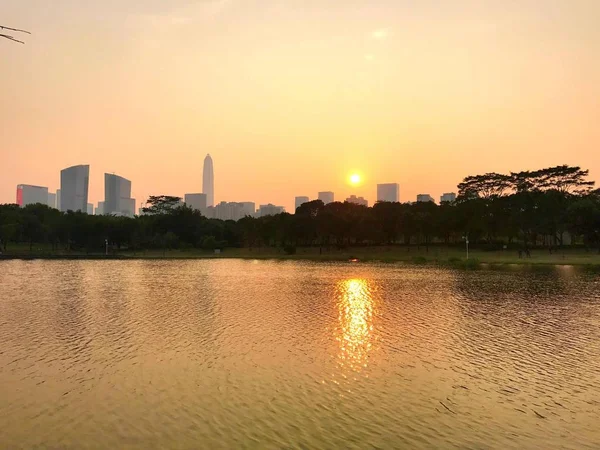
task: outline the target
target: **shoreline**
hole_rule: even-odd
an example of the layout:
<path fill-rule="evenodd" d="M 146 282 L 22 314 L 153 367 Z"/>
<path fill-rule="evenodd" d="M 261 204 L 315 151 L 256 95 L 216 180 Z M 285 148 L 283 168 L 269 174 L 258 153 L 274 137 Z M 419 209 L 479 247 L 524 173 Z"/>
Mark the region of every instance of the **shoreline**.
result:
<path fill-rule="evenodd" d="M 14 253 L 0 254 L 0 261 L 21 260 L 21 261 L 50 260 L 82 261 L 87 260 L 129 261 L 150 260 L 164 261 L 169 260 L 226 260 L 230 259 L 253 260 L 331 262 L 401 264 L 411 266 L 423 266 L 471 269 L 504 268 L 517 266 L 522 267 L 550 267 L 573 266 L 600 270 L 600 255 L 591 252 L 587 253 L 578 252 L 573 255 L 552 255 L 541 258 L 533 258 L 520 259 L 516 256 L 489 254 L 481 251 L 469 259 L 452 256 L 435 254 L 409 254 L 405 253 L 377 252 L 362 255 L 358 252 L 351 253 L 347 252 L 332 254 L 317 254 L 309 253 L 292 255 L 269 252 L 241 252 L 237 250 L 219 254 L 171 251 L 164 254 L 162 252 L 131 254 L 61 254 L 39 253 Z"/>

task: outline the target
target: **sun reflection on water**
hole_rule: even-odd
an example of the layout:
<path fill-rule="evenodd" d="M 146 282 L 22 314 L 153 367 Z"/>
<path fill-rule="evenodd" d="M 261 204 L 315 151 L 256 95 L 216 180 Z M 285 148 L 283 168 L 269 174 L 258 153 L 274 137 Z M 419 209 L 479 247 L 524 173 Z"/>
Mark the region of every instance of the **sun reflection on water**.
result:
<path fill-rule="evenodd" d="M 338 296 L 339 320 L 340 328 L 336 338 L 340 346 L 339 358 L 341 366 L 357 372 L 368 366 L 368 354 L 371 350 L 373 338 L 373 322 L 374 308 L 371 289 L 368 281 L 364 279 L 349 279 L 338 283 Z"/>

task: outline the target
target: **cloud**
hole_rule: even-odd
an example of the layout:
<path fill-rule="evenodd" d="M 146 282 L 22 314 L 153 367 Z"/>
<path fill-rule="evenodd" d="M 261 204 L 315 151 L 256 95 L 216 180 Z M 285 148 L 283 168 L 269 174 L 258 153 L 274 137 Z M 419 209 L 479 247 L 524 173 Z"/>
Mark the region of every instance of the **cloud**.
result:
<path fill-rule="evenodd" d="M 372 31 L 370 35 L 372 39 L 381 40 L 387 39 L 391 34 L 391 31 L 387 28 L 381 28 L 383 29 L 379 29 Z"/>

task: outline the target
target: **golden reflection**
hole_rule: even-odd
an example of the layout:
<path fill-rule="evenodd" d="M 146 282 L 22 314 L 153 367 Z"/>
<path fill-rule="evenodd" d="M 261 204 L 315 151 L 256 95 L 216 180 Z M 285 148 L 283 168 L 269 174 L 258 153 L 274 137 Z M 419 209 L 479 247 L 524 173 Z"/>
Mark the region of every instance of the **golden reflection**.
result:
<path fill-rule="evenodd" d="M 374 307 L 369 283 L 364 279 L 350 279 L 338 283 L 338 294 L 339 321 L 340 325 L 339 332 L 336 338 L 340 345 L 339 357 L 341 366 L 347 367 L 357 372 L 367 366 L 368 356 L 372 346 L 373 323 Z"/>

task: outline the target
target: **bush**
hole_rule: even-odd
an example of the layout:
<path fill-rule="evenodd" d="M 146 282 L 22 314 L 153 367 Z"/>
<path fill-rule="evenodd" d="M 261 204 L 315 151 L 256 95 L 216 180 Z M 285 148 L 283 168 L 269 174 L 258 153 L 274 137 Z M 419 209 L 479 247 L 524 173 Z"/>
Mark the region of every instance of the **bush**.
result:
<path fill-rule="evenodd" d="M 291 245 L 287 245 L 285 246 L 284 247 L 284 252 L 288 255 L 292 255 L 296 254 L 297 249 L 296 246 Z"/>
<path fill-rule="evenodd" d="M 410 260 L 415 264 L 423 264 L 427 263 L 427 259 L 425 257 L 421 256 L 415 256 Z"/>

